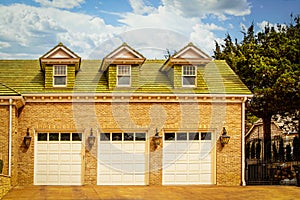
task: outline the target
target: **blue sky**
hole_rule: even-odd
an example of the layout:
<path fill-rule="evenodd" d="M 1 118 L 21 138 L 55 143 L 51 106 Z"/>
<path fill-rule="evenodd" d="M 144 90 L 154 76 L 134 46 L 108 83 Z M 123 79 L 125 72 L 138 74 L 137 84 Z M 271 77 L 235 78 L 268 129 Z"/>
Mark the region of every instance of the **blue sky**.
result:
<path fill-rule="evenodd" d="M 253 22 L 255 26 L 255 30 L 260 31 L 268 22 L 272 25 L 290 23 L 290 14 L 300 14 L 300 0 L 176 0 L 1 0 L 0 5 L 0 59 L 37 59 L 60 42 L 66 45 L 84 59 L 101 59 L 111 51 L 125 42 L 148 58 L 164 58 L 167 48 L 171 53 L 184 47 L 187 43 L 192 42 L 209 55 L 213 55 L 214 41 L 222 42 L 227 32 L 234 38 L 242 39 L 241 31 Z"/>

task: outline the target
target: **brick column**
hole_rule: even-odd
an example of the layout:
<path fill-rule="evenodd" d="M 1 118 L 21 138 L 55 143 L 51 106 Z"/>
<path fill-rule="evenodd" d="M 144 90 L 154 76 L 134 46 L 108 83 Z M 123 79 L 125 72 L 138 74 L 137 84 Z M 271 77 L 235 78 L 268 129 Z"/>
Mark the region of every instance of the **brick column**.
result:
<path fill-rule="evenodd" d="M 150 161 L 149 170 L 149 185 L 162 185 L 162 145 L 162 140 L 161 136 L 160 138 L 151 137 L 150 144 L 150 154 L 149 163 Z"/>

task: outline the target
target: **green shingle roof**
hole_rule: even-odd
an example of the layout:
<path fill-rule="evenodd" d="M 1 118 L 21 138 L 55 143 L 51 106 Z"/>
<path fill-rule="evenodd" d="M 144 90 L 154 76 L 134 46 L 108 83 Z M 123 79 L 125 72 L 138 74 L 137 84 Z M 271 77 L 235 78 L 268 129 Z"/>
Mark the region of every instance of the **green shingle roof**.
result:
<path fill-rule="evenodd" d="M 38 94 L 57 93 L 100 93 L 123 92 L 150 93 L 164 93 L 168 94 L 177 93 L 214 94 L 228 94 L 247 95 L 251 93 L 246 86 L 242 83 L 238 77 L 224 61 L 212 61 L 205 66 L 198 69 L 203 79 L 203 83 L 201 83 L 201 87 L 195 88 L 173 88 L 173 83 L 165 73 L 160 71 L 161 66 L 164 64 L 165 60 L 146 60 L 139 70 L 139 87 L 133 88 L 118 88 L 110 89 L 108 88 L 107 77 L 99 71 L 101 60 L 82 60 L 80 70 L 76 75 L 75 85 L 73 89 L 61 88 L 53 88 L 49 89 L 44 87 L 44 74 L 40 69 L 39 60 L 0 60 L 0 95 Z"/>

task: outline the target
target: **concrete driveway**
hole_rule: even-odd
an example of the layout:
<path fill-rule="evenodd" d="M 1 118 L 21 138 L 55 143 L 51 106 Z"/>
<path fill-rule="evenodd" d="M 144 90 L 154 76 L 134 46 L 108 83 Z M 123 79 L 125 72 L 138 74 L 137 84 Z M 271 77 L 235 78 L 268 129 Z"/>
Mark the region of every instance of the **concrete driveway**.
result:
<path fill-rule="evenodd" d="M 32 200 L 39 199 L 149 199 L 153 200 L 160 199 L 169 199 L 173 200 L 180 199 L 184 199 L 188 200 L 193 199 L 203 199 L 207 200 L 211 199 L 215 200 L 220 199 L 237 199 L 246 200 L 253 199 L 257 200 L 272 199 L 300 199 L 300 187 L 292 186 L 256 186 L 236 187 L 214 186 L 29 186 L 27 187 L 17 187 L 11 190 L 8 194 L 3 197 L 4 200 L 13 199 L 28 199 Z"/>

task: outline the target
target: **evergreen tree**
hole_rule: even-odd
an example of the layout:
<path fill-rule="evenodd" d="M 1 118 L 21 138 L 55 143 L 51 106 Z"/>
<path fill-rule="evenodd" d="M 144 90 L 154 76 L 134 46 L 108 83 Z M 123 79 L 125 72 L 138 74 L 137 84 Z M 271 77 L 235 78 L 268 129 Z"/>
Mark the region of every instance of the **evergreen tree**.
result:
<path fill-rule="evenodd" d="M 229 34 L 225 38 L 221 49 L 219 44 L 216 44 L 216 49 L 213 56 L 217 59 L 225 59 L 230 66 L 247 86 L 251 90 L 254 95 L 247 105 L 247 110 L 263 120 L 264 140 L 264 159 L 268 161 L 271 157 L 271 117 L 275 114 L 288 112 L 293 113 L 300 108 L 300 16 L 294 17 L 291 23 L 287 25 L 278 25 L 274 27 L 267 25 L 264 30 L 255 34 L 254 29 L 254 23 L 247 30 L 243 32 L 244 38 L 239 44 L 237 41 L 233 42 Z"/>

